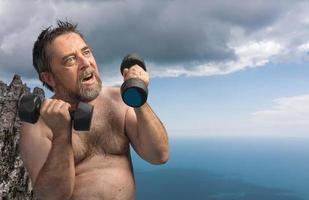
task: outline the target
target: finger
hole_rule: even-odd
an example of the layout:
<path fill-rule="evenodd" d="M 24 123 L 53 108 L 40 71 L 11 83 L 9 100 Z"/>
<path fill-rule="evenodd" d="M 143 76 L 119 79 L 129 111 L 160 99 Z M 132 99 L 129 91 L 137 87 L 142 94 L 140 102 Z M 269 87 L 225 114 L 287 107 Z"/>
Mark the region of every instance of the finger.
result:
<path fill-rule="evenodd" d="M 71 106 L 69 103 L 62 101 L 58 103 L 60 104 L 59 105 L 58 109 L 59 109 L 58 111 L 67 117 L 71 118 L 70 117 L 69 110 Z"/>
<path fill-rule="evenodd" d="M 131 71 L 127 74 L 126 79 L 135 78 L 139 78 L 140 76 L 138 72 L 134 71 Z"/>
<path fill-rule="evenodd" d="M 53 99 L 50 103 L 47 111 L 48 113 L 55 112 L 56 109 L 58 104 L 59 104 L 59 100 L 55 99 Z"/>
<path fill-rule="evenodd" d="M 127 68 L 126 67 L 123 71 L 123 77 L 126 77 L 128 72 L 129 72 L 129 69 Z"/>
<path fill-rule="evenodd" d="M 143 70 L 144 72 L 144 69 L 138 65 L 136 64 L 137 65 L 133 65 L 130 69 L 139 71 Z"/>
<path fill-rule="evenodd" d="M 65 107 L 66 102 L 59 100 L 54 104 L 53 109 L 55 111 L 59 111 L 67 109 Z"/>
<path fill-rule="evenodd" d="M 45 113 L 49 112 L 50 109 L 52 104 L 53 103 L 51 99 L 47 99 L 43 100 L 43 101 L 41 105 L 40 112 L 41 116 L 44 112 Z"/>
<path fill-rule="evenodd" d="M 63 102 L 61 109 L 65 110 L 66 111 L 70 111 L 68 110 L 72 109 L 72 107 L 69 103 L 65 102 Z"/>
<path fill-rule="evenodd" d="M 48 99 L 46 99 L 42 101 L 41 106 L 39 111 L 41 116 L 42 116 L 42 115 L 46 110 L 49 103 L 48 104 Z"/>

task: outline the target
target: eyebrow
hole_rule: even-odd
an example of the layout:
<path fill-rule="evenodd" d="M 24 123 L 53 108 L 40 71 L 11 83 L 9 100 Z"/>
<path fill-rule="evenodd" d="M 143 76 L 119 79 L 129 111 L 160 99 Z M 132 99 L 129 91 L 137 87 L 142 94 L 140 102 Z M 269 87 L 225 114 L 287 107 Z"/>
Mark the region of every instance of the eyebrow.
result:
<path fill-rule="evenodd" d="M 84 47 L 80 50 L 83 51 L 90 49 L 89 50 L 91 49 L 87 46 Z"/>

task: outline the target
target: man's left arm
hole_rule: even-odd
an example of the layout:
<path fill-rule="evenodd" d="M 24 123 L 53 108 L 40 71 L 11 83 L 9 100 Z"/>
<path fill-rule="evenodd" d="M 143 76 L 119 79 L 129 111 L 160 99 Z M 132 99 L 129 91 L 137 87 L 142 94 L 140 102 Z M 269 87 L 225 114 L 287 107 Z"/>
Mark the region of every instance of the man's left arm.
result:
<path fill-rule="evenodd" d="M 144 105 L 138 108 L 129 108 L 126 113 L 125 120 L 125 129 L 133 147 L 138 154 L 145 160 L 153 164 L 162 164 L 167 162 L 169 156 L 168 139 L 166 130 L 164 126 L 160 120 L 152 110 L 148 103 L 145 103 Z"/>
<path fill-rule="evenodd" d="M 131 144 L 137 153 L 145 160 L 153 164 L 162 164 L 167 162 L 169 155 L 168 140 L 166 131 L 164 126 L 160 120 L 152 110 L 148 103 L 146 103 L 138 108 L 128 108 L 126 112 L 125 119 L 125 131 L 131 142 Z M 131 78 L 138 78 L 144 82 L 147 87 L 149 83 L 149 76 L 148 72 L 144 71 L 139 65 L 135 65 L 129 68 L 124 69 L 123 73 L 125 81 Z"/>

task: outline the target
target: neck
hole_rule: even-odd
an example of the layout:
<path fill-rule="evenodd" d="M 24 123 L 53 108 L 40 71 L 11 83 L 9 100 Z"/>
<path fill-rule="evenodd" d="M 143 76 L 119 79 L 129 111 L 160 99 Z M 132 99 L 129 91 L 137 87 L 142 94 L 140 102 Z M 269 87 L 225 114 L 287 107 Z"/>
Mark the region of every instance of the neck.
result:
<path fill-rule="evenodd" d="M 55 93 L 52 97 L 52 99 L 57 99 L 62 100 L 72 105 L 77 104 L 78 102 L 78 100 L 76 99 L 71 98 L 69 95 L 63 95 L 56 91 L 55 92 Z"/>

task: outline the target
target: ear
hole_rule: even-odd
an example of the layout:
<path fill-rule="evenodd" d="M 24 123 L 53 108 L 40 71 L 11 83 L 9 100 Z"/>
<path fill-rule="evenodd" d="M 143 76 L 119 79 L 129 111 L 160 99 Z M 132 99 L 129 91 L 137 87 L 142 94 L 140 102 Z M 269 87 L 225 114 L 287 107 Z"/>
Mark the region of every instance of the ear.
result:
<path fill-rule="evenodd" d="M 40 77 L 43 82 L 47 84 L 53 88 L 55 87 L 55 83 L 54 76 L 51 72 L 42 72 L 41 74 L 40 72 Z"/>

